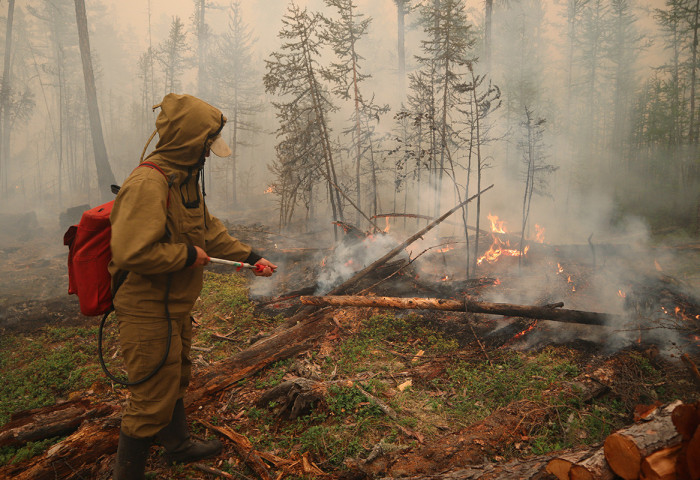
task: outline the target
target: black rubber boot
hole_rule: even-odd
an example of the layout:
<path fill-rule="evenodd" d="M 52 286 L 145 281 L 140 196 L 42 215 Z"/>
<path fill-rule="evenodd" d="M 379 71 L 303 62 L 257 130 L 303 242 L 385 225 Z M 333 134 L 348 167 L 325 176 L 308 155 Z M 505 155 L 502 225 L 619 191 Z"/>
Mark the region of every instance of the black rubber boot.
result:
<path fill-rule="evenodd" d="M 145 477 L 145 466 L 149 451 L 152 442 L 152 438 L 147 438 L 141 439 L 128 436 L 120 430 L 119 442 L 113 474 L 113 480 L 143 480 Z"/>
<path fill-rule="evenodd" d="M 200 460 L 218 455 L 222 449 L 222 444 L 217 440 L 193 440 L 189 433 L 184 406 L 184 400 L 180 399 L 176 402 L 171 422 L 156 435 L 156 439 L 165 449 L 165 459 L 169 464 L 180 463 L 187 463 Z"/>

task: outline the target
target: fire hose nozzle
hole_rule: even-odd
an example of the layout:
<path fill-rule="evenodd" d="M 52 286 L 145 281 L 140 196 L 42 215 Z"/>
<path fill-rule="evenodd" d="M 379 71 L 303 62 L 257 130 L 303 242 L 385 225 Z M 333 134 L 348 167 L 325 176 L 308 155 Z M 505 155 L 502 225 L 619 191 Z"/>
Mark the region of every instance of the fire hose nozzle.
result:
<path fill-rule="evenodd" d="M 233 266 L 240 270 L 241 268 L 245 268 L 255 270 L 262 272 L 266 266 L 258 264 L 254 265 L 247 263 L 228 260 L 212 257 L 210 257 L 209 260 L 210 262 L 215 263 Z"/>

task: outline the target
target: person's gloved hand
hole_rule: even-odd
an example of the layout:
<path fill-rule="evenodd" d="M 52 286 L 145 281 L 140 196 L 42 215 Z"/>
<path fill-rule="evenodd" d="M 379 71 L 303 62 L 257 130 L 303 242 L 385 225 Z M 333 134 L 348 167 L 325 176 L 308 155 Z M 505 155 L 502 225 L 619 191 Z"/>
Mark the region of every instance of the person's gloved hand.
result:
<path fill-rule="evenodd" d="M 273 264 L 264 258 L 262 258 L 255 263 L 256 266 L 262 266 L 263 268 L 254 269 L 253 272 L 256 276 L 264 276 L 268 277 L 272 275 L 276 270 L 277 266 Z"/>

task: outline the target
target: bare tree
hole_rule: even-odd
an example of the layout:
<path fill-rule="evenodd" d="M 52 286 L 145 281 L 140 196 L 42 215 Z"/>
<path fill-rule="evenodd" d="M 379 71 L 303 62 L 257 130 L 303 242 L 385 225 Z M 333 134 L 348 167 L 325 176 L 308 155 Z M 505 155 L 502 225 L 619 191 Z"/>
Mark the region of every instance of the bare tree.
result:
<path fill-rule="evenodd" d="M 115 181 L 109 162 L 103 136 L 102 128 L 97 100 L 97 95 L 91 57 L 86 13 L 84 0 L 75 0 L 76 16 L 78 28 L 79 39 L 88 109 L 94 156 L 98 179 L 98 183 L 101 199 L 106 200 L 111 196 L 110 187 Z"/>

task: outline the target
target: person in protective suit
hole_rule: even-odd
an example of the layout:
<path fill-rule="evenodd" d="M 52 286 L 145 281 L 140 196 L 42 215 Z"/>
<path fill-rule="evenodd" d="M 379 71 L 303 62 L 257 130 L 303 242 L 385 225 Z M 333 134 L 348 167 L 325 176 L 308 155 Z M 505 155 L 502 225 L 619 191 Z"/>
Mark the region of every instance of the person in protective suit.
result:
<path fill-rule="evenodd" d="M 221 221 L 209 214 L 199 182 L 205 160 L 211 151 L 218 156 L 229 156 L 231 151 L 220 135 L 226 119 L 219 110 L 193 96 L 169 94 L 162 101 L 156 123 L 159 140 L 155 149 L 145 160 L 160 168 L 136 168 L 126 180 L 117 195 L 110 218 L 112 226 L 111 247 L 113 257 L 109 267 L 114 282 L 123 279 L 114 297 L 114 305 L 119 325 L 119 339 L 129 382 L 135 382 L 151 374 L 148 380 L 128 387 L 131 393 L 123 412 L 114 476 L 116 480 L 144 479 L 146 459 L 153 439 L 164 447 L 168 463 L 185 463 L 217 455 L 222 447 L 218 440 L 198 441 L 189 435 L 183 399 L 191 374 L 190 350 L 192 335 L 191 311 L 203 285 L 203 269 L 211 256 L 258 265 L 257 276 L 271 276 L 276 266 L 252 251 L 251 247 L 230 236 Z M 171 330 L 169 349 L 167 339 Z"/>

